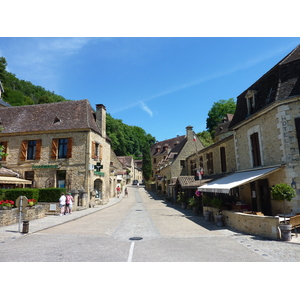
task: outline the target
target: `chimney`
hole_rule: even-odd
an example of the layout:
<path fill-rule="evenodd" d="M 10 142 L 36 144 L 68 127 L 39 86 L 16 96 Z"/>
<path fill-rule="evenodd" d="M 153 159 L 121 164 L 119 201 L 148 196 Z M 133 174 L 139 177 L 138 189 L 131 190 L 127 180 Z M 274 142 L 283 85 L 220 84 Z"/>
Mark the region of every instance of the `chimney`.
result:
<path fill-rule="evenodd" d="M 97 104 L 96 107 L 96 122 L 100 130 L 100 132 L 103 138 L 106 138 L 106 107 L 102 104 Z"/>
<path fill-rule="evenodd" d="M 194 135 L 193 128 L 192 126 L 187 126 L 186 129 L 186 135 L 188 140 L 193 140 Z"/>

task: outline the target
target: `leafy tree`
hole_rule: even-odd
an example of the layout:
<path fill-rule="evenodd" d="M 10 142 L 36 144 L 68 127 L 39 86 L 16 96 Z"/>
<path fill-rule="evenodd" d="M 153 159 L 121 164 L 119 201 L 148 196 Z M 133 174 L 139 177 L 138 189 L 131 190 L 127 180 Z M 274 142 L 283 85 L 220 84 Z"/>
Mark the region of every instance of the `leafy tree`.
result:
<path fill-rule="evenodd" d="M 233 98 L 231 98 L 227 100 L 220 100 L 214 103 L 212 107 L 209 111 L 208 113 L 208 117 L 206 120 L 206 127 L 209 133 L 210 133 L 213 137 L 215 128 L 216 128 L 226 114 L 234 114 L 235 112 L 236 107 L 236 103 Z"/>
<path fill-rule="evenodd" d="M 144 179 L 147 181 L 150 179 L 152 170 L 152 164 L 150 151 L 150 147 L 147 145 L 146 144 L 143 148 L 142 153 L 143 157 L 142 160 L 142 171 Z"/>
<path fill-rule="evenodd" d="M 204 147 L 206 147 L 214 143 L 213 138 L 210 133 L 209 131 L 204 131 L 197 133 L 197 135 L 198 137 L 202 143 Z"/>

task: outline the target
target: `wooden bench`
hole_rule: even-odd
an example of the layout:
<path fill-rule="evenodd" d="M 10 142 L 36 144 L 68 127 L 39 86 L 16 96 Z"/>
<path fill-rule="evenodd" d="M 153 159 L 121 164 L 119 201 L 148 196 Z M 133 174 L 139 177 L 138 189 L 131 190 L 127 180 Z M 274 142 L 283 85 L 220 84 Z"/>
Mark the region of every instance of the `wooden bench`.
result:
<path fill-rule="evenodd" d="M 292 224 L 292 229 L 295 229 L 296 235 L 297 238 L 298 236 L 297 230 L 296 228 L 300 227 L 300 215 L 296 215 L 292 217 L 291 216 L 289 222 L 291 226 Z"/>

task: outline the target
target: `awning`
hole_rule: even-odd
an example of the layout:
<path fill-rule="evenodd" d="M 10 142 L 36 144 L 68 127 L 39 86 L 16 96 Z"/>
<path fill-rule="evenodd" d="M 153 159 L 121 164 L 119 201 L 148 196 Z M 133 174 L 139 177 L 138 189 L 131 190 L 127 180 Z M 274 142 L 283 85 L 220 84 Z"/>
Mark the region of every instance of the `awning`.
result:
<path fill-rule="evenodd" d="M 278 170 L 281 167 L 274 167 L 270 168 L 264 168 L 255 170 L 240 172 L 235 172 L 235 173 L 217 180 L 211 182 L 202 186 L 198 187 L 198 191 L 205 192 L 222 193 L 229 194 L 230 189 L 250 182 Z"/>
<path fill-rule="evenodd" d="M 4 176 L 0 176 L 0 184 L 32 184 L 32 182 L 31 181 L 18 178 L 14 177 Z"/>

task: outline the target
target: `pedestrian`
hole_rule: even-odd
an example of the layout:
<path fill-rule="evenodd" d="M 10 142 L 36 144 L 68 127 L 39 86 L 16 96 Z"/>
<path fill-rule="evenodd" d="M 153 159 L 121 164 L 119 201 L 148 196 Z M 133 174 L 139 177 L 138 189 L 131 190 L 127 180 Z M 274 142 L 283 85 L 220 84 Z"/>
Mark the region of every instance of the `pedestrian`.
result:
<path fill-rule="evenodd" d="M 120 186 L 117 186 L 116 191 L 117 189 L 117 197 L 119 198 L 121 190 Z"/>
<path fill-rule="evenodd" d="M 128 191 L 126 186 L 125 191 L 125 197 L 128 197 Z"/>
<path fill-rule="evenodd" d="M 72 210 L 73 201 L 75 200 L 73 198 L 71 194 L 72 193 L 68 193 L 66 197 L 66 213 L 64 214 L 71 214 Z"/>
<path fill-rule="evenodd" d="M 63 193 L 62 193 L 60 198 L 59 199 L 60 215 L 61 216 L 63 216 L 65 214 L 66 198 L 65 194 Z"/>

